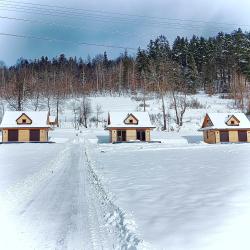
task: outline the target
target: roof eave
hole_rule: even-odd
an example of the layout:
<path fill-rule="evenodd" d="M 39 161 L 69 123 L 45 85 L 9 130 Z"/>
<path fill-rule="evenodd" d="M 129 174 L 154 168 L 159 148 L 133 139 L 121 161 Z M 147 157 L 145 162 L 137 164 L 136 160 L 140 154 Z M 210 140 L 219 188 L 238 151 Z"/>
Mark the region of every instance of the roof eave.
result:
<path fill-rule="evenodd" d="M 202 131 L 215 130 L 250 130 L 250 127 L 237 127 L 239 126 L 235 127 L 222 128 L 214 127 L 210 127 L 202 128 L 198 129 L 198 131 Z"/>
<path fill-rule="evenodd" d="M 104 129 L 106 130 L 114 128 L 125 129 L 141 129 L 152 128 L 152 129 L 157 127 L 153 126 L 137 126 L 139 127 L 135 126 L 134 127 L 128 126 L 108 126 Z"/>

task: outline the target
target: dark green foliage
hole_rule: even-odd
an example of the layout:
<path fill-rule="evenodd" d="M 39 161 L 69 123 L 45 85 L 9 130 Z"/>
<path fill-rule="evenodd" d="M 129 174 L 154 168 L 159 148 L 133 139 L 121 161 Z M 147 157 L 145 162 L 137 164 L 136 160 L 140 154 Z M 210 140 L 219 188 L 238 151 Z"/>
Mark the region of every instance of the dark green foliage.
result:
<path fill-rule="evenodd" d="M 87 60 L 72 58 L 68 58 L 63 54 L 55 58 L 49 59 L 45 56 L 32 61 L 20 58 L 15 65 L 8 68 L 4 64 L 0 62 L 1 77 L 0 87 L 8 89 L 8 83 L 14 84 L 16 81 L 25 83 L 25 89 L 20 91 L 32 92 L 35 83 L 40 83 L 39 88 L 52 88 L 54 78 L 60 81 L 60 85 L 65 88 L 65 94 L 72 94 L 84 91 L 97 92 L 124 92 L 135 91 L 140 89 L 158 91 L 156 85 L 152 86 L 147 77 L 153 77 L 154 74 L 160 76 L 157 81 L 165 82 L 164 84 L 176 85 L 180 84 L 181 88 L 185 87 L 189 93 L 194 93 L 199 90 L 204 89 L 208 94 L 221 93 L 232 93 L 232 88 L 236 88 L 237 77 L 243 77 L 245 81 L 250 80 L 250 33 L 238 29 L 229 34 L 221 32 L 216 36 L 208 38 L 194 36 L 190 39 L 178 36 L 174 41 L 172 47 L 165 36 L 160 36 L 149 42 L 148 46 L 144 49 L 139 48 L 134 58 L 125 51 L 117 58 L 113 59 L 109 59 L 107 53 L 102 54 L 95 56 L 92 60 L 89 56 Z M 180 80 L 172 82 L 171 77 Z"/>

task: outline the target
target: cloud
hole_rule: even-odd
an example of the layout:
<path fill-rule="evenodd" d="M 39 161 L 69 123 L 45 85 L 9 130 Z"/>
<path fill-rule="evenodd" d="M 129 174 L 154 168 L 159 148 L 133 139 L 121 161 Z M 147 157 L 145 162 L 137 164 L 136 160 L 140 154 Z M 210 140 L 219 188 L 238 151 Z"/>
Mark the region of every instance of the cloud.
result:
<path fill-rule="evenodd" d="M 242 25 L 243 31 L 250 28 L 250 17 L 247 12 L 250 8 L 250 1 L 244 0 L 239 1 L 233 0 L 212 0 L 208 1 L 194 0 L 160 0 L 156 1 L 148 0 L 117 0 L 103 1 L 99 0 L 85 1 L 80 0 L 64 1 L 42 1 L 40 0 L 35 3 L 52 5 L 65 6 L 70 8 L 90 10 L 97 10 L 102 12 L 85 12 L 81 15 L 74 15 L 75 11 L 71 13 L 69 9 L 64 8 L 65 14 L 61 16 L 55 11 L 51 12 L 47 11 L 47 15 L 40 15 L 32 10 L 30 14 L 21 12 L 11 12 L 3 11 L 0 7 L 0 15 L 30 19 L 43 21 L 40 23 L 32 23 L 17 21 L 13 21 L 0 19 L 0 32 L 13 33 L 58 39 L 101 44 L 112 44 L 117 46 L 140 47 L 145 47 L 149 40 L 154 38 L 158 35 L 163 34 L 172 42 L 177 35 L 190 37 L 194 34 L 198 35 L 209 36 L 215 35 L 222 30 L 228 32 L 238 28 L 238 24 L 249 24 L 249 26 Z M 15 63 L 16 59 L 21 56 L 27 58 L 35 58 L 44 55 L 51 57 L 64 52 L 67 56 L 74 56 L 86 58 L 88 54 L 93 55 L 107 51 L 110 56 L 118 56 L 123 50 L 110 49 L 98 47 L 80 47 L 73 44 L 54 42 L 49 42 L 1 37 L 0 35 L 0 44 L 1 52 L 0 59 L 9 64 Z M 103 12 L 110 12 L 126 13 L 132 15 L 159 17 L 158 19 L 154 19 L 122 15 L 109 14 Z M 54 22 L 60 24 L 57 26 L 47 25 L 48 22 Z M 216 24 L 219 23 L 232 23 L 237 25 Z M 65 26 L 73 26 L 73 29 Z"/>

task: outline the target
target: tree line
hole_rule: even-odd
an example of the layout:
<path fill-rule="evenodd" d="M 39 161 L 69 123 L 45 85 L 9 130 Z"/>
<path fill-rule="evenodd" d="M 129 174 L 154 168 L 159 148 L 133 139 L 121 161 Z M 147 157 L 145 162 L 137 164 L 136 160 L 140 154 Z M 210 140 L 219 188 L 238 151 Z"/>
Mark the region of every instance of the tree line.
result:
<path fill-rule="evenodd" d="M 217 36 L 207 38 L 194 36 L 190 39 L 178 36 L 171 45 L 165 36 L 159 36 L 155 40 L 151 40 L 145 49 L 139 48 L 135 56 L 129 55 L 126 50 L 115 59 L 108 58 L 107 52 L 85 60 L 81 58 L 71 57 L 67 58 L 64 54 L 51 59 L 45 56 L 35 60 L 19 59 L 15 65 L 8 67 L 0 62 L 0 97 L 8 102 L 11 109 L 22 110 L 26 102 L 32 100 L 33 107 L 37 110 L 40 99 L 46 100 L 49 110 L 52 100 L 58 107 L 61 99 L 91 94 L 107 94 L 142 93 L 146 95 L 151 92 L 157 93 L 162 100 L 162 107 L 164 111 L 164 95 L 169 92 L 176 105 L 181 105 L 185 111 L 185 101 L 179 101 L 177 97 L 181 94 L 185 100 L 185 95 L 202 90 L 209 94 L 222 93 L 234 99 L 242 108 L 246 105 L 245 101 L 248 97 L 248 82 L 250 78 L 250 33 L 239 29 L 229 34 L 220 32 Z"/>

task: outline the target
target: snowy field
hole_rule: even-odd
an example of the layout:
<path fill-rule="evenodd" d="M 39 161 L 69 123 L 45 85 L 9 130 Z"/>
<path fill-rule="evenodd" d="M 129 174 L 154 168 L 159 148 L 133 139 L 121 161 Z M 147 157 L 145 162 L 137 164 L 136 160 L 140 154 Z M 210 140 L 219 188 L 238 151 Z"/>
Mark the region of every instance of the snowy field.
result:
<path fill-rule="evenodd" d="M 71 109 L 73 99 L 65 102 L 60 113 L 61 127 L 50 132 L 50 140 L 56 143 L 42 144 L 0 144 L 0 249 L 9 250 L 45 250 L 57 249 L 80 250 L 119 249 L 140 250 L 144 249 L 169 250 L 250 250 L 249 232 L 250 228 L 250 144 L 230 144 L 208 145 L 202 142 L 202 135 L 197 130 L 206 112 L 223 112 L 232 111 L 233 104 L 231 100 L 221 99 L 217 96 L 209 97 L 202 93 L 188 98 L 196 98 L 204 107 L 197 109 L 188 109 L 184 117 L 185 126 L 178 132 L 164 132 L 157 130 L 152 132 L 152 141 L 159 141 L 163 143 L 108 144 L 108 134 L 101 126 L 97 129 L 93 127 L 76 132 L 72 129 L 73 113 Z M 91 97 L 92 106 L 101 105 L 103 110 L 102 117 L 106 120 L 108 111 L 137 111 L 140 103 L 128 97 Z M 147 111 L 154 114 L 160 113 L 161 103 L 156 99 L 149 99 Z M 173 110 L 169 110 L 172 116 L 171 126 L 174 126 Z"/>
<path fill-rule="evenodd" d="M 122 208 L 131 220 L 136 224 L 139 237 L 144 240 L 151 249 L 191 250 L 210 249 L 216 250 L 227 249 L 236 249 L 245 250 L 250 249 L 250 241 L 249 237 L 250 225 L 250 144 L 208 145 L 201 143 L 180 143 L 176 144 L 173 140 L 173 144 L 116 144 L 112 145 L 103 143 L 93 147 L 93 159 L 98 175 L 101 176 L 106 189 L 113 193 L 115 202 Z M 97 137 L 101 138 L 99 132 Z"/>
<path fill-rule="evenodd" d="M 194 95 L 189 95 L 188 98 L 189 101 L 196 99 L 202 106 L 202 107 L 196 109 L 188 108 L 184 116 L 184 124 L 181 130 L 187 132 L 191 131 L 191 133 L 197 132 L 200 127 L 201 122 L 207 112 L 229 112 L 233 110 L 238 112 L 238 110 L 234 108 L 234 104 L 233 100 L 219 98 L 219 95 L 209 96 L 201 92 L 201 93 Z M 121 96 L 117 97 L 107 96 L 99 96 L 95 97 L 89 97 L 91 102 L 92 110 L 92 117 L 95 117 L 96 107 L 99 104 L 102 108 L 102 112 L 99 117 L 107 121 L 108 111 L 142 111 L 142 107 L 140 107 L 143 101 L 137 101 L 129 96 Z M 62 126 L 72 126 L 72 122 L 74 118 L 72 107 L 81 99 L 70 99 L 72 100 L 67 100 L 61 108 L 62 111 L 59 118 Z M 146 110 L 151 114 L 160 114 L 162 113 L 161 109 L 162 105 L 160 99 L 153 96 L 146 101 Z M 176 128 L 175 120 L 174 110 L 169 108 L 171 100 L 166 95 L 165 99 L 166 111 L 170 114 L 170 118 L 169 127 Z M 98 125 L 101 127 L 103 124 Z"/>

